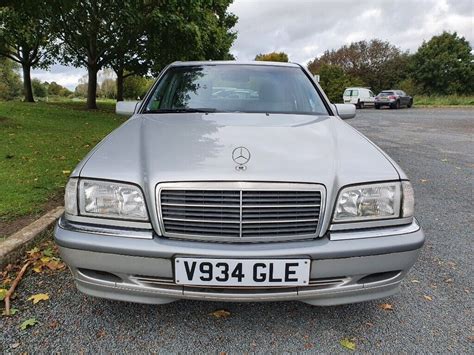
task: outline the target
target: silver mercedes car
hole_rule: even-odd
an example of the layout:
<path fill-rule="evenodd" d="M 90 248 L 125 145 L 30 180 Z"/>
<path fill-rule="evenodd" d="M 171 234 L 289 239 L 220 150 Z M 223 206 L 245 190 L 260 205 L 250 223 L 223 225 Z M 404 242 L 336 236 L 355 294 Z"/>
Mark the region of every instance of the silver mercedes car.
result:
<path fill-rule="evenodd" d="M 131 302 L 161 304 L 181 299 L 228 301 L 261 301 L 298 300 L 314 305 L 335 305 L 383 298 L 396 293 L 402 280 L 416 260 L 424 243 L 424 234 L 414 217 L 414 193 L 408 178 L 397 164 L 372 142 L 344 121 L 355 116 L 354 105 L 332 104 L 309 72 L 299 64 L 262 62 L 176 62 L 165 68 L 142 102 L 118 102 L 116 112 L 132 116 L 96 146 L 73 171 L 65 190 L 65 212 L 55 228 L 55 239 L 80 291 L 92 296 Z"/>

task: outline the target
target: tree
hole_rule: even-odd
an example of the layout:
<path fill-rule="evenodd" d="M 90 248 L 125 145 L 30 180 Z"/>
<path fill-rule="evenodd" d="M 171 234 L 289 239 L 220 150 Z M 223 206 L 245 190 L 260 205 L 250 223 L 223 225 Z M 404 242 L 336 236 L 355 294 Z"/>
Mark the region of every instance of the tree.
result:
<path fill-rule="evenodd" d="M 64 63 L 87 68 L 88 76 L 87 109 L 97 109 L 96 97 L 97 93 L 97 77 L 99 70 L 107 66 L 116 56 L 116 51 L 117 36 L 121 34 L 122 23 L 125 18 L 134 14 L 127 13 L 130 1 L 122 0 L 111 1 L 77 0 L 51 0 L 57 15 L 50 18 L 53 29 L 62 43 L 60 57 Z"/>
<path fill-rule="evenodd" d="M 34 96 L 43 98 L 48 96 L 48 86 L 44 83 L 43 83 L 38 79 L 34 78 L 33 80 L 32 78 L 32 87 Z"/>
<path fill-rule="evenodd" d="M 146 78 L 142 76 L 128 76 L 124 83 L 124 97 L 129 99 L 136 100 L 139 98 L 143 98 L 147 91 L 153 83 L 153 80 Z"/>
<path fill-rule="evenodd" d="M 373 91 L 379 91 L 385 89 L 389 89 L 408 76 L 409 68 L 409 56 L 407 52 L 402 52 L 399 48 L 381 40 L 374 39 L 369 42 L 362 41 L 343 46 L 337 50 L 325 51 L 321 57 L 315 59 L 308 64 L 308 68 L 313 74 L 318 72 L 322 66 L 326 64 L 339 66 L 345 73 L 353 77 L 360 78 L 365 86 L 371 87 Z"/>
<path fill-rule="evenodd" d="M 47 24 L 42 15 L 47 2 L 39 0 L 24 0 L 22 1 L 13 2 L 8 6 L 4 6 L 0 8 L 0 55 L 8 58 L 20 64 L 23 71 L 23 78 L 25 101 L 34 102 L 31 78 L 31 68 L 41 67 L 46 68 L 51 62 L 50 54 L 53 41 L 50 35 L 50 31 Z"/>
<path fill-rule="evenodd" d="M 18 68 L 18 64 L 12 61 L 7 58 L 0 57 L 0 100 L 11 100 L 17 98 L 21 93 L 21 89 L 22 85 L 19 74 L 17 72 Z"/>
<path fill-rule="evenodd" d="M 474 56 L 472 53 L 472 48 L 467 40 L 463 37 L 459 37 L 456 32 L 452 33 L 444 32 L 442 34 L 431 38 L 428 42 L 424 42 L 413 56 L 411 66 L 415 82 L 422 87 L 425 94 L 455 94 L 472 95 L 474 92 Z"/>
<path fill-rule="evenodd" d="M 116 81 L 115 79 L 108 78 L 103 80 L 100 86 L 100 93 L 102 97 L 110 99 L 115 99 L 117 94 L 117 90 Z"/>
<path fill-rule="evenodd" d="M 192 0 L 182 0 L 180 1 L 167 1 L 160 3 L 160 7 L 155 7 L 149 14 L 146 35 L 146 45 L 145 58 L 151 69 L 151 73 L 156 75 L 168 64 L 174 61 L 197 60 L 210 60 L 229 59 L 233 58 L 229 51 L 232 44 L 236 37 L 236 33 L 232 31 L 237 21 L 237 16 L 226 11 L 233 0 L 196 1 Z"/>
<path fill-rule="evenodd" d="M 254 60 L 257 61 L 265 61 L 284 62 L 288 62 L 289 60 L 288 56 L 286 53 L 282 52 L 270 52 L 272 53 L 262 54 L 257 54 Z"/>
<path fill-rule="evenodd" d="M 173 1 L 151 0 L 134 1 L 118 0 L 99 1 L 87 0 L 51 0 L 57 14 L 50 19 L 56 33 L 63 44 L 61 55 L 63 63 L 86 67 L 88 71 L 88 84 L 87 107 L 92 109 L 96 108 L 97 80 L 97 72 L 104 67 L 112 67 L 117 73 L 119 87 L 123 81 L 123 72 L 144 74 L 150 70 L 156 74 L 167 64 L 176 60 L 201 59 L 221 59 L 219 58 L 207 58 L 208 54 L 222 53 L 225 48 L 227 53 L 236 35 L 229 30 L 235 23 L 236 17 L 225 12 L 232 0 L 195 1 L 191 0 Z M 217 49 L 210 49 L 213 45 Z"/>
<path fill-rule="evenodd" d="M 320 84 L 323 89 L 331 102 L 336 103 L 342 101 L 342 96 L 345 88 L 353 86 L 363 86 L 362 80 L 358 78 L 345 73 L 342 68 L 336 65 L 324 64 L 319 67 L 318 73 L 316 73 L 320 75 Z"/>
<path fill-rule="evenodd" d="M 48 94 L 52 96 L 65 96 L 63 97 L 70 95 L 71 93 L 68 89 L 53 81 L 53 82 L 50 83 L 48 87 Z"/>

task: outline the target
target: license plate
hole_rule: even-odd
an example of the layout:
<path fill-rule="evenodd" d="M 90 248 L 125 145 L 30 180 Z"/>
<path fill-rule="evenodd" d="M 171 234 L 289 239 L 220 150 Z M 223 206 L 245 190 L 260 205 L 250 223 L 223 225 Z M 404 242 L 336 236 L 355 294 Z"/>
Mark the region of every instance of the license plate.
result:
<path fill-rule="evenodd" d="M 175 258 L 175 280 L 176 284 L 185 285 L 208 286 L 299 286 L 308 285 L 310 272 L 310 259 L 219 259 L 197 258 Z"/>

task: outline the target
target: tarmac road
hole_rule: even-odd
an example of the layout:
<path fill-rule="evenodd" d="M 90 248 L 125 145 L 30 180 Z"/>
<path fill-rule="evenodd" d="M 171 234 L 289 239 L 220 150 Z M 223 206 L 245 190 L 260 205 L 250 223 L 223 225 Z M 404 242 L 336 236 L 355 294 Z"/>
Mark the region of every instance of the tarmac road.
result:
<path fill-rule="evenodd" d="M 419 260 L 404 282 L 398 295 L 383 300 L 350 305 L 320 308 L 296 302 L 270 303 L 216 303 L 193 301 L 181 301 L 161 306 L 130 304 L 90 298 L 81 294 L 75 289 L 69 271 L 58 272 L 50 276 L 29 272 L 19 287 L 15 307 L 21 310 L 15 317 L 0 317 L 0 352 L 131 352 L 246 352 L 253 351 L 266 352 L 301 351 L 340 352 L 346 350 L 339 344 L 342 338 L 352 339 L 360 352 L 394 352 L 473 353 L 473 231 L 473 222 L 474 109 L 426 109 L 417 108 L 397 110 L 359 110 L 356 119 L 346 121 L 369 137 L 399 163 L 412 180 L 417 198 L 416 214 L 427 235 L 427 242 Z M 48 292 L 51 300 L 33 305 L 26 298 L 40 292 Z M 40 323 L 24 331 L 19 329 L 20 322 L 34 316 Z M 226 319 L 216 319 L 208 314 L 218 309 L 226 309 L 232 314 Z M 380 309 L 381 303 L 391 303 L 393 311 Z"/>

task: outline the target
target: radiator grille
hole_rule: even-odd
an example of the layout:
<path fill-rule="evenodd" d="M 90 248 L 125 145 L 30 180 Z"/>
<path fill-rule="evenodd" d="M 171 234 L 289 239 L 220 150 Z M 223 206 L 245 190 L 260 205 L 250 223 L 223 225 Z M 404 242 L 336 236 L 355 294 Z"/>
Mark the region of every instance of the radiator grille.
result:
<path fill-rule="evenodd" d="M 175 184 L 166 184 L 158 189 L 158 199 L 160 219 L 165 236 L 193 238 L 201 240 L 218 240 L 242 242 L 293 239 L 314 238 L 317 234 L 322 205 L 322 190 L 319 185 L 303 184 L 282 184 L 236 183 L 177 183 Z"/>

